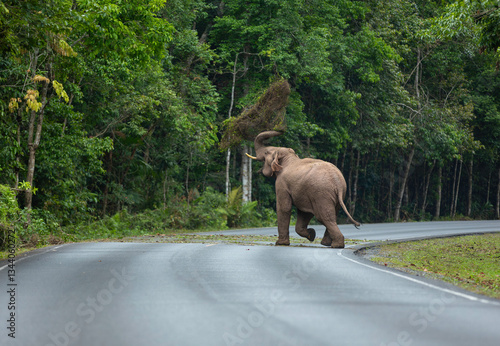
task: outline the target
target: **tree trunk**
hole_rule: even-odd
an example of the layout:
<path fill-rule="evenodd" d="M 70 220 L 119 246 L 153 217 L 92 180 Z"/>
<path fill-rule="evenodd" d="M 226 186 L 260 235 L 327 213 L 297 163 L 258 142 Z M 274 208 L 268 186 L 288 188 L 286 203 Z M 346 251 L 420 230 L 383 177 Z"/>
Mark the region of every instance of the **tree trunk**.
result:
<path fill-rule="evenodd" d="M 353 162 L 353 150 L 351 147 L 349 158 L 350 156 L 350 163 L 348 179 L 347 184 L 347 195 L 348 193 L 347 200 L 347 205 L 349 210 L 351 209 L 352 199 L 352 182 Z"/>
<path fill-rule="evenodd" d="M 405 205 L 403 206 L 408 207 L 409 203 L 409 182 L 407 181 L 405 185 L 405 189 L 403 197 L 403 201 L 402 205 Z"/>
<path fill-rule="evenodd" d="M 107 212 L 108 202 L 109 186 L 110 182 L 110 178 L 113 165 L 113 152 L 111 149 L 108 154 L 108 161 L 106 177 L 106 182 L 104 191 L 103 196 L 103 205 L 102 216 L 105 216 Z"/>
<path fill-rule="evenodd" d="M 415 191 L 412 214 L 415 215 L 417 214 L 417 210 L 419 203 L 419 192 L 418 194 L 419 186 L 419 180 L 417 175 L 414 175 L 414 181 Z M 410 201 L 410 192 L 409 187 L 410 183 L 410 179 L 409 179 L 407 184 L 406 185 L 406 190 L 405 195 L 407 199 L 406 203 L 409 207 Z"/>
<path fill-rule="evenodd" d="M 226 153 L 226 172 L 225 177 L 226 175 L 225 187 L 226 197 L 228 200 L 231 187 L 230 184 L 230 165 L 231 153 L 231 149 L 229 148 Z"/>
<path fill-rule="evenodd" d="M 164 177 L 163 182 L 163 209 L 166 209 L 167 205 L 167 197 L 168 193 L 167 186 L 167 180 L 168 178 L 167 169 L 165 169 Z"/>
<path fill-rule="evenodd" d="M 353 196 L 352 198 L 350 212 L 351 216 L 354 216 L 357 199 L 357 188 L 359 175 L 360 157 L 360 152 L 358 149 L 357 153 L 356 164 L 354 182 L 352 190 L 353 192 Z"/>
<path fill-rule="evenodd" d="M 500 219 L 500 169 L 499 167 L 498 176 L 497 194 L 496 209 L 496 215 L 497 219 Z"/>
<path fill-rule="evenodd" d="M 29 155 L 27 171 L 26 181 L 30 184 L 28 189 L 25 192 L 25 207 L 30 210 L 32 206 L 32 193 L 35 164 L 35 160 L 36 148 L 34 141 L 34 130 L 36 119 L 36 112 L 32 109 L 30 116 L 28 136 L 28 143 Z"/>
<path fill-rule="evenodd" d="M 341 173 L 342 172 L 344 171 L 344 167 L 346 158 L 347 150 L 344 150 L 343 155 L 342 161 L 340 169 Z"/>
<path fill-rule="evenodd" d="M 439 219 L 440 215 L 441 202 L 442 198 L 442 167 L 443 166 L 439 165 L 438 170 L 438 176 L 437 191 L 438 195 L 436 203 L 435 213 L 434 217 L 435 219 Z"/>
<path fill-rule="evenodd" d="M 235 88 L 237 69 L 237 65 L 239 54 L 240 53 L 237 53 L 235 59 L 232 75 L 232 79 L 231 98 L 230 107 L 228 113 L 228 119 L 231 118 L 234 104 L 235 94 Z M 226 154 L 226 181 L 225 185 L 226 191 L 226 199 L 230 198 L 229 197 L 231 187 L 230 184 L 230 168 L 231 150 L 229 147 Z"/>
<path fill-rule="evenodd" d="M 190 198 L 189 183 L 190 167 L 192 163 L 192 159 L 193 153 L 194 152 L 190 151 L 189 158 L 187 164 L 186 170 L 185 187 L 187 199 L 188 209 L 190 205 Z"/>
<path fill-rule="evenodd" d="M 489 205 L 490 201 L 490 196 L 491 180 L 492 170 L 490 169 L 488 176 L 487 192 L 486 201 L 486 205 Z"/>
<path fill-rule="evenodd" d="M 391 164 L 389 176 L 389 184 L 388 201 L 387 206 L 388 204 L 387 211 L 388 213 L 387 216 L 389 220 L 393 215 L 392 202 L 392 200 L 393 192 L 395 180 L 394 173 L 394 169 Z"/>
<path fill-rule="evenodd" d="M 252 201 L 252 195 L 253 181 L 253 177 L 252 160 L 249 158 L 248 157 L 249 162 L 248 169 L 249 184 L 248 195 L 248 201 Z M 252 154 L 251 150 L 251 146 L 249 144 L 248 149 L 249 147 L 249 153 Z"/>
<path fill-rule="evenodd" d="M 428 190 L 430 183 L 431 175 L 436 162 L 436 160 L 435 159 L 429 170 L 426 176 L 425 180 L 425 184 L 424 188 L 422 205 L 421 209 L 421 213 L 422 217 L 424 217 L 426 208 L 427 206 L 427 200 Z"/>
<path fill-rule="evenodd" d="M 450 217 L 453 217 L 454 202 L 455 198 L 456 188 L 456 177 L 458 165 L 458 158 L 457 160 L 456 158 L 454 171 L 453 178 L 452 193 L 450 205 Z"/>
<path fill-rule="evenodd" d="M 472 155 L 469 165 L 469 186 L 468 197 L 467 216 L 469 217 L 471 216 L 472 204 L 473 181 L 473 157 Z"/>
<path fill-rule="evenodd" d="M 460 160 L 459 170 L 456 189 L 455 195 L 455 199 L 453 203 L 453 215 L 451 216 L 455 217 L 456 213 L 457 206 L 458 200 L 459 190 L 461 178 L 462 169 L 463 165 L 463 160 Z"/>
<path fill-rule="evenodd" d="M 245 152 L 247 152 L 247 145 L 245 144 L 240 147 L 241 161 L 241 171 L 240 176 L 241 174 L 242 192 L 242 197 L 243 203 L 246 202 L 246 195 L 248 188 L 248 169 L 249 161 L 248 163 L 249 158 L 245 155 Z"/>
<path fill-rule="evenodd" d="M 457 205 L 459 193 L 459 191 L 461 180 L 461 176 L 463 168 L 463 160 L 460 160 L 459 173 L 457 184 L 456 194 L 455 199 L 454 212 L 454 216 L 456 215 Z"/>
<path fill-rule="evenodd" d="M 434 217 L 437 221 L 441 215 L 441 202 L 443 187 L 443 185 L 441 181 L 441 178 L 443 174 L 443 166 L 442 168 L 440 164 L 439 166 L 438 171 L 438 181 L 437 188 L 438 196 L 436 202 L 436 212 L 434 213 Z"/>
<path fill-rule="evenodd" d="M 403 197 L 408 179 L 409 174 L 413 158 L 415 152 L 415 148 L 413 147 L 412 147 L 408 158 L 406 163 L 402 181 L 400 186 L 399 189 L 396 204 L 394 215 L 394 222 L 398 222 L 400 218 L 401 204 L 402 206 Z"/>
<path fill-rule="evenodd" d="M 43 83 L 41 95 L 41 102 L 42 104 L 37 117 L 37 113 L 33 110 L 31 110 L 31 115 L 29 124 L 28 141 L 29 154 L 26 180 L 31 187 L 25 191 L 25 206 L 28 210 L 32 208 L 33 186 L 35 166 L 36 152 L 40 144 L 44 117 L 44 110 L 47 103 L 48 82 L 41 82 Z M 50 74 L 50 63 L 48 63 L 48 70 Z M 35 129 L 35 122 L 36 124 L 36 132 Z"/>
<path fill-rule="evenodd" d="M 21 133 L 22 115 L 22 111 L 24 111 L 20 108 L 18 109 L 17 118 L 17 134 L 16 132 L 17 138 L 16 136 L 17 144 L 18 148 L 21 148 Z M 18 150 L 16 150 L 16 157 L 15 178 L 15 183 L 14 187 L 17 188 L 19 187 L 19 174 L 21 165 L 20 162 L 21 152 Z"/>
<path fill-rule="evenodd" d="M 251 193 L 252 185 L 251 176 L 252 160 L 245 154 L 250 152 L 250 147 L 248 144 L 244 144 L 241 151 L 242 161 L 241 168 L 242 190 L 243 194 L 242 199 L 242 203 L 246 203 L 251 201 Z"/>
<path fill-rule="evenodd" d="M 421 47 L 417 48 L 417 64 L 415 72 L 415 76 L 414 85 L 417 102 L 418 102 L 417 107 L 418 113 L 422 112 L 421 111 L 420 90 L 419 92 L 420 73 L 422 72 L 421 65 Z"/>

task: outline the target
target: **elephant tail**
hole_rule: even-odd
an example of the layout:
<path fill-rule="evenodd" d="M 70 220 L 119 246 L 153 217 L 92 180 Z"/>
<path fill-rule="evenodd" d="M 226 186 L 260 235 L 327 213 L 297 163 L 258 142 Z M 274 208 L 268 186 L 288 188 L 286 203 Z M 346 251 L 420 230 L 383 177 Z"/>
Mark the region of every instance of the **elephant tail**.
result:
<path fill-rule="evenodd" d="M 342 208 L 348 217 L 348 218 L 354 225 L 358 230 L 360 226 L 360 223 L 353 219 L 351 215 L 349 213 L 343 201 L 343 196 L 339 196 L 339 202 Z"/>

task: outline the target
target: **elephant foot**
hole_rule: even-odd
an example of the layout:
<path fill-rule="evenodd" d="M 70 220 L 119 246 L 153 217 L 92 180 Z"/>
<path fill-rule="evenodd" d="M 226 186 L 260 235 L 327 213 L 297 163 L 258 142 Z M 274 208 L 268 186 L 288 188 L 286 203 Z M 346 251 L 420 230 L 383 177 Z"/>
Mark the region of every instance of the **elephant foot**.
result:
<path fill-rule="evenodd" d="M 344 248 L 345 246 L 344 240 L 344 236 L 342 235 L 338 236 L 337 236 L 332 240 L 331 245 L 332 248 Z"/>
<path fill-rule="evenodd" d="M 336 242 L 338 243 L 332 242 L 331 247 L 334 248 L 343 248 L 345 247 L 344 242 Z"/>
<path fill-rule="evenodd" d="M 309 235 L 305 238 L 307 239 L 311 242 L 313 242 L 315 239 L 316 235 L 316 231 L 314 229 L 310 228 L 308 230 L 307 228 L 308 234 Z"/>
<path fill-rule="evenodd" d="M 278 246 L 288 246 L 290 245 L 290 241 L 279 240 L 277 241 L 276 241 L 275 245 Z"/>
<path fill-rule="evenodd" d="M 332 240 L 328 232 L 326 230 L 325 233 L 322 239 L 321 244 L 322 245 L 329 247 L 332 245 Z"/>
<path fill-rule="evenodd" d="M 321 246 L 322 245 L 329 247 L 332 245 L 331 239 L 326 239 L 326 237 L 324 237 L 321 242 Z"/>
<path fill-rule="evenodd" d="M 321 245 L 334 248 L 343 248 L 345 247 L 344 238 L 343 236 L 335 239 L 333 241 L 329 235 L 325 235 L 322 240 L 321 243 Z"/>

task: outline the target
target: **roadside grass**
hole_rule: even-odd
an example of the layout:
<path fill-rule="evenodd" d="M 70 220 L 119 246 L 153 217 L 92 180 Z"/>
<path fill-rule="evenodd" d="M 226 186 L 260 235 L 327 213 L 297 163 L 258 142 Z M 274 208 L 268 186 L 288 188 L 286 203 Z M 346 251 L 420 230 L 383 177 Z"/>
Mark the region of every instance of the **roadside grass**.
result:
<path fill-rule="evenodd" d="M 48 246 L 50 245 L 43 245 L 45 246 L 33 247 L 35 246 L 30 246 L 19 248 L 16 249 L 15 254 L 17 256 L 21 255 L 28 252 L 35 250 L 42 247 Z M 3 260 L 8 259 L 9 252 L 7 251 L 0 251 L 0 260 Z"/>
<path fill-rule="evenodd" d="M 137 242 L 178 243 L 202 243 L 225 244 L 256 245 L 274 245 L 278 238 L 277 235 L 270 236 L 256 235 L 235 235 L 213 234 L 210 235 L 201 233 L 191 233 L 187 234 L 164 234 L 148 235 L 137 237 L 125 237 L 118 239 L 109 239 L 109 241 Z M 304 238 L 290 237 L 290 241 L 291 245 L 301 246 L 316 245 L 320 245 L 322 238 L 316 238 L 312 243 L 308 240 Z M 345 239 L 346 246 L 364 243 L 366 241 L 351 239 Z"/>
<path fill-rule="evenodd" d="M 473 292 L 500 299 L 500 233 L 444 238 L 406 242 L 377 246 L 376 253 L 369 259 L 375 262 L 407 272 L 443 280 Z"/>

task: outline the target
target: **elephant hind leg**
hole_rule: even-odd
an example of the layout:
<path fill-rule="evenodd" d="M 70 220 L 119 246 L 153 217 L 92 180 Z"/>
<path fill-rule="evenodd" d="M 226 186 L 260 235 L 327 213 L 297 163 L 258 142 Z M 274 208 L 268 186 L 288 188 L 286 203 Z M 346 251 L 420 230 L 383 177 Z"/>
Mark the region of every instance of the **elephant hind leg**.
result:
<path fill-rule="evenodd" d="M 335 228 L 332 233 L 329 228 L 328 230 L 332 239 L 331 247 L 334 248 L 343 248 L 345 247 L 345 243 L 343 234 L 340 231 L 337 225 L 335 223 Z"/>
<path fill-rule="evenodd" d="M 344 248 L 345 244 L 343 235 L 337 225 L 336 221 L 332 220 L 319 221 L 325 225 L 326 229 L 323 239 L 320 243 L 325 246 L 330 246 L 333 248 Z"/>
<path fill-rule="evenodd" d="M 296 233 L 312 242 L 313 242 L 316 236 L 316 234 L 315 230 L 311 228 L 307 228 L 308 225 L 313 216 L 313 214 L 301 211 L 302 210 L 297 210 L 297 220 L 295 228 L 296 232 Z"/>
<path fill-rule="evenodd" d="M 324 233 L 324 235 L 322 239 L 321 244 L 325 246 L 331 246 L 332 242 L 332 238 L 330 236 L 328 229 L 326 229 Z"/>

